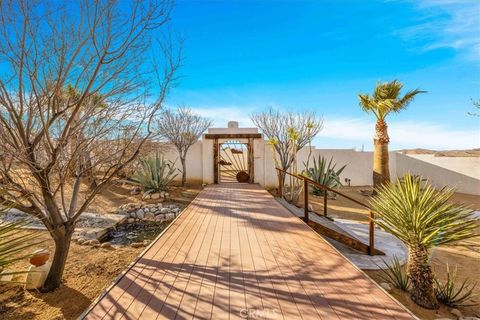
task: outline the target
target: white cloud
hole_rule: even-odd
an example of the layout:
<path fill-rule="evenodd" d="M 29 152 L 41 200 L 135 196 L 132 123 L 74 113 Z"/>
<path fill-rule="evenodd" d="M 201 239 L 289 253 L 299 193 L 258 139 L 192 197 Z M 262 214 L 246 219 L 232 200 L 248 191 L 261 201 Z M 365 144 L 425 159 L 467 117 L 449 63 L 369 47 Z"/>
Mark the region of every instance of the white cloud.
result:
<path fill-rule="evenodd" d="M 476 61 L 480 60 L 480 1 L 476 0 L 417 0 L 412 2 L 419 12 L 422 15 L 417 24 L 396 32 L 403 40 L 414 43 L 418 41 L 421 41 L 420 49 L 426 51 L 434 50 L 440 48 L 452 48 L 461 56 L 467 59 Z"/>
<path fill-rule="evenodd" d="M 467 149 L 480 147 L 480 131 L 473 129 L 453 129 L 446 126 L 429 122 L 409 121 L 398 121 L 392 120 L 388 122 L 392 149 L 414 148 L 449 149 Z M 365 150 L 371 150 L 375 123 L 371 118 L 364 117 L 360 118 L 339 118 L 326 115 L 324 119 L 324 128 L 314 141 L 314 145 L 324 148 L 345 148 L 365 146 Z M 230 106 L 226 107 L 197 107 L 191 108 L 197 113 L 214 120 L 214 127 L 226 127 L 228 121 L 238 121 L 241 127 L 255 127 L 249 117 L 252 112 L 259 111 L 259 107 L 247 106 Z"/>
<path fill-rule="evenodd" d="M 463 149 L 478 148 L 480 145 L 480 131 L 473 129 L 452 129 L 442 125 L 427 122 L 407 121 L 388 121 L 392 149 L 411 148 L 452 149 Z M 344 118 L 332 118 L 326 117 L 324 130 L 320 134 L 318 139 L 322 139 L 322 146 L 326 144 L 325 138 L 344 140 L 351 141 L 354 145 L 359 146 L 364 143 L 367 149 L 371 149 L 372 140 L 375 126 L 375 122 L 369 119 L 363 118 L 352 119 Z M 329 147 L 335 147 L 334 145 Z"/>

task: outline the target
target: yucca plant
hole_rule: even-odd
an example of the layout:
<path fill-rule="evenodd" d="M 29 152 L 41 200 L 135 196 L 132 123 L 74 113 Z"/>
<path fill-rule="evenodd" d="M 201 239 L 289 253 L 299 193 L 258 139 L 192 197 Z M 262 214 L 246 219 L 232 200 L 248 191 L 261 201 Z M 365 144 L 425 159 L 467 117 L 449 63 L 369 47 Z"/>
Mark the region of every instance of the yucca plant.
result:
<path fill-rule="evenodd" d="M 24 225 L 28 224 L 28 220 L 22 220 L 14 222 L 0 222 L 0 283 L 9 282 L 2 280 L 9 276 L 27 272 L 25 271 L 8 271 L 8 267 L 16 262 L 30 257 L 32 253 L 28 253 L 33 246 L 44 241 L 38 238 L 36 233 L 26 231 L 22 233 L 19 232 Z M 0 216 L 3 216 L 6 212 L 8 208 L 4 207 L 0 204 Z"/>
<path fill-rule="evenodd" d="M 421 178 L 406 174 L 401 181 L 399 178 L 395 184 L 387 183 L 377 189 L 377 196 L 373 197 L 371 201 L 372 208 L 376 214 L 375 223 L 401 240 L 409 248 L 409 254 L 407 268 L 407 274 L 411 283 L 411 299 L 422 307 L 433 309 L 439 307 L 434 292 L 434 274 L 429 263 L 431 249 L 437 246 L 448 245 L 453 245 L 459 241 L 478 236 L 475 232 L 479 220 L 472 215 L 473 211 L 461 205 L 456 205 L 449 202 L 455 190 L 449 189 L 435 190 L 428 182 L 423 184 Z"/>
<path fill-rule="evenodd" d="M 340 179 L 340 175 L 347 165 L 345 165 L 338 169 L 336 169 L 336 165 L 334 162 L 332 165 L 333 156 L 328 163 L 325 157 L 319 155 L 318 159 L 313 158 L 313 167 L 307 167 L 307 164 L 305 164 L 306 170 L 305 174 L 311 179 L 316 182 L 331 188 L 336 188 L 342 185 Z M 320 188 L 313 186 L 313 194 L 318 195 L 323 195 L 324 190 Z"/>
<path fill-rule="evenodd" d="M 467 302 L 475 296 L 474 291 L 477 283 L 472 283 L 467 279 L 462 282 L 459 287 L 456 285 L 457 281 L 456 274 L 457 276 L 457 267 L 451 271 L 447 263 L 447 279 L 443 283 L 436 278 L 434 287 L 436 296 L 439 301 L 448 306 L 454 307 L 461 306 L 468 306 L 477 305 L 474 303 Z"/>
<path fill-rule="evenodd" d="M 177 170 L 175 166 L 175 162 L 165 160 L 163 155 L 157 152 L 153 155 L 140 159 L 140 167 L 130 179 L 130 181 L 142 187 L 145 195 L 158 192 L 164 191 L 167 189 L 168 185 L 177 175 Z"/>
<path fill-rule="evenodd" d="M 393 286 L 404 291 L 407 291 L 410 283 L 408 276 L 404 267 L 401 265 L 397 256 L 393 256 L 393 260 L 390 264 L 383 260 L 384 267 L 379 266 L 382 273 L 382 278 L 386 281 L 390 282 Z"/>

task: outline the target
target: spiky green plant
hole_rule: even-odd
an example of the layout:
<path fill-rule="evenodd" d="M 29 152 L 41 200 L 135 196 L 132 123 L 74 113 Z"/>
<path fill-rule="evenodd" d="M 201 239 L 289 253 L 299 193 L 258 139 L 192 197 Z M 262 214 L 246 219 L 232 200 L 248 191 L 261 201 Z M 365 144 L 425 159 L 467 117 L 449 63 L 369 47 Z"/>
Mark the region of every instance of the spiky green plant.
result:
<path fill-rule="evenodd" d="M 336 165 L 334 162 L 332 165 L 333 156 L 328 163 L 325 157 L 319 155 L 318 159 L 313 158 L 313 167 L 307 167 L 307 164 L 305 164 L 306 168 L 305 174 L 311 179 L 316 182 L 331 188 L 336 188 L 342 185 L 340 179 L 340 175 L 347 165 L 345 165 L 338 169 L 336 169 Z M 323 195 L 324 190 L 320 188 L 313 186 L 313 193 L 316 195 Z"/>
<path fill-rule="evenodd" d="M 30 257 L 32 253 L 25 253 L 34 246 L 44 241 L 43 239 L 39 239 L 36 233 L 26 231 L 24 232 L 20 232 L 22 226 L 28 224 L 28 220 L 20 220 L 15 222 L 0 222 L 0 283 L 9 282 L 3 280 L 6 276 L 24 273 L 27 271 L 8 271 L 7 268 L 16 262 Z M 4 215 L 8 209 L 0 204 L 0 216 Z"/>
<path fill-rule="evenodd" d="M 462 282 L 459 287 L 456 285 L 457 281 L 457 267 L 451 271 L 447 263 L 447 279 L 443 283 L 436 278 L 434 287 L 436 296 L 439 301 L 448 306 L 454 307 L 461 306 L 469 306 L 478 305 L 475 303 L 469 303 L 468 301 L 472 299 L 475 295 L 474 290 L 477 284 L 476 282 L 472 283 L 467 279 Z"/>
<path fill-rule="evenodd" d="M 145 195 L 167 190 L 169 183 L 177 176 L 175 162 L 165 160 L 163 155 L 157 152 L 153 155 L 140 159 L 140 167 L 130 179 L 131 182 L 142 187 Z"/>
<path fill-rule="evenodd" d="M 382 278 L 386 281 L 391 283 L 395 287 L 404 291 L 407 291 L 410 283 L 408 276 L 404 267 L 401 265 L 397 256 L 393 256 L 393 260 L 390 264 L 383 260 L 384 267 L 379 266 L 382 273 Z"/>
<path fill-rule="evenodd" d="M 430 252 L 432 248 L 443 245 L 454 245 L 459 241 L 478 236 L 475 232 L 479 219 L 474 217 L 472 210 L 460 205 L 453 204 L 449 201 L 455 191 L 451 189 L 436 190 L 428 183 L 422 184 L 422 177 L 414 177 L 410 174 L 406 174 L 401 181 L 399 178 L 395 184 L 387 183 L 377 189 L 377 196 L 372 198 L 371 204 L 376 216 L 375 223 L 399 239 L 409 248 L 409 255 L 407 267 L 407 271 L 411 284 L 411 299 L 420 305 L 427 308 L 437 308 L 438 304 L 434 292 L 434 274 L 429 263 Z"/>

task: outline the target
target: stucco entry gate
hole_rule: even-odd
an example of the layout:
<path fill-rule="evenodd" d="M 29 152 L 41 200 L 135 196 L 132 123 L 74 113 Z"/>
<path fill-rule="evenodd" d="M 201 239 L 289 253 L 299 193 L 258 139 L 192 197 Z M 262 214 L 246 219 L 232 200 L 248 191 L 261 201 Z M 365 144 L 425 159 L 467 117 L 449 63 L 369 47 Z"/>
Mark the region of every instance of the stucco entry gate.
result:
<path fill-rule="evenodd" d="M 220 133 L 208 133 L 204 135 L 204 139 L 209 139 L 213 140 L 213 181 L 215 185 L 221 182 L 244 182 L 253 183 L 255 180 L 254 165 L 254 139 L 262 139 L 261 133 L 253 133 L 231 132 L 238 128 L 238 122 L 231 121 L 228 125 L 230 132 Z"/>

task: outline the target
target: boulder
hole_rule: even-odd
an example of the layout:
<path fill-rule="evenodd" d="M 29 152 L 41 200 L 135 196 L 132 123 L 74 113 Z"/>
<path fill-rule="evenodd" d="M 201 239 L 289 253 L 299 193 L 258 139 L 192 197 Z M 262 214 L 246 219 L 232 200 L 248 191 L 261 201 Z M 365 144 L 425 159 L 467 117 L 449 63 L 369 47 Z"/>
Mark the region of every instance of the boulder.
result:
<path fill-rule="evenodd" d="M 113 247 L 111 243 L 109 242 L 105 242 L 101 244 L 100 247 L 106 249 L 112 249 Z"/>
<path fill-rule="evenodd" d="M 136 214 L 136 217 L 140 219 L 143 219 L 145 214 L 143 210 L 144 209 L 138 209 L 135 214 Z"/>
<path fill-rule="evenodd" d="M 390 284 L 385 282 L 381 282 L 383 283 L 380 283 L 380 286 L 385 290 L 388 292 L 390 292 L 392 289 Z"/>
<path fill-rule="evenodd" d="M 155 217 L 154 213 L 150 212 L 149 212 L 145 213 L 145 214 L 144 218 L 147 219 L 151 220 L 155 219 Z"/>
<path fill-rule="evenodd" d="M 92 246 L 98 245 L 99 247 L 100 243 L 99 240 L 95 239 L 90 239 L 92 240 L 88 240 L 83 243 L 83 245 L 87 245 Z"/>

